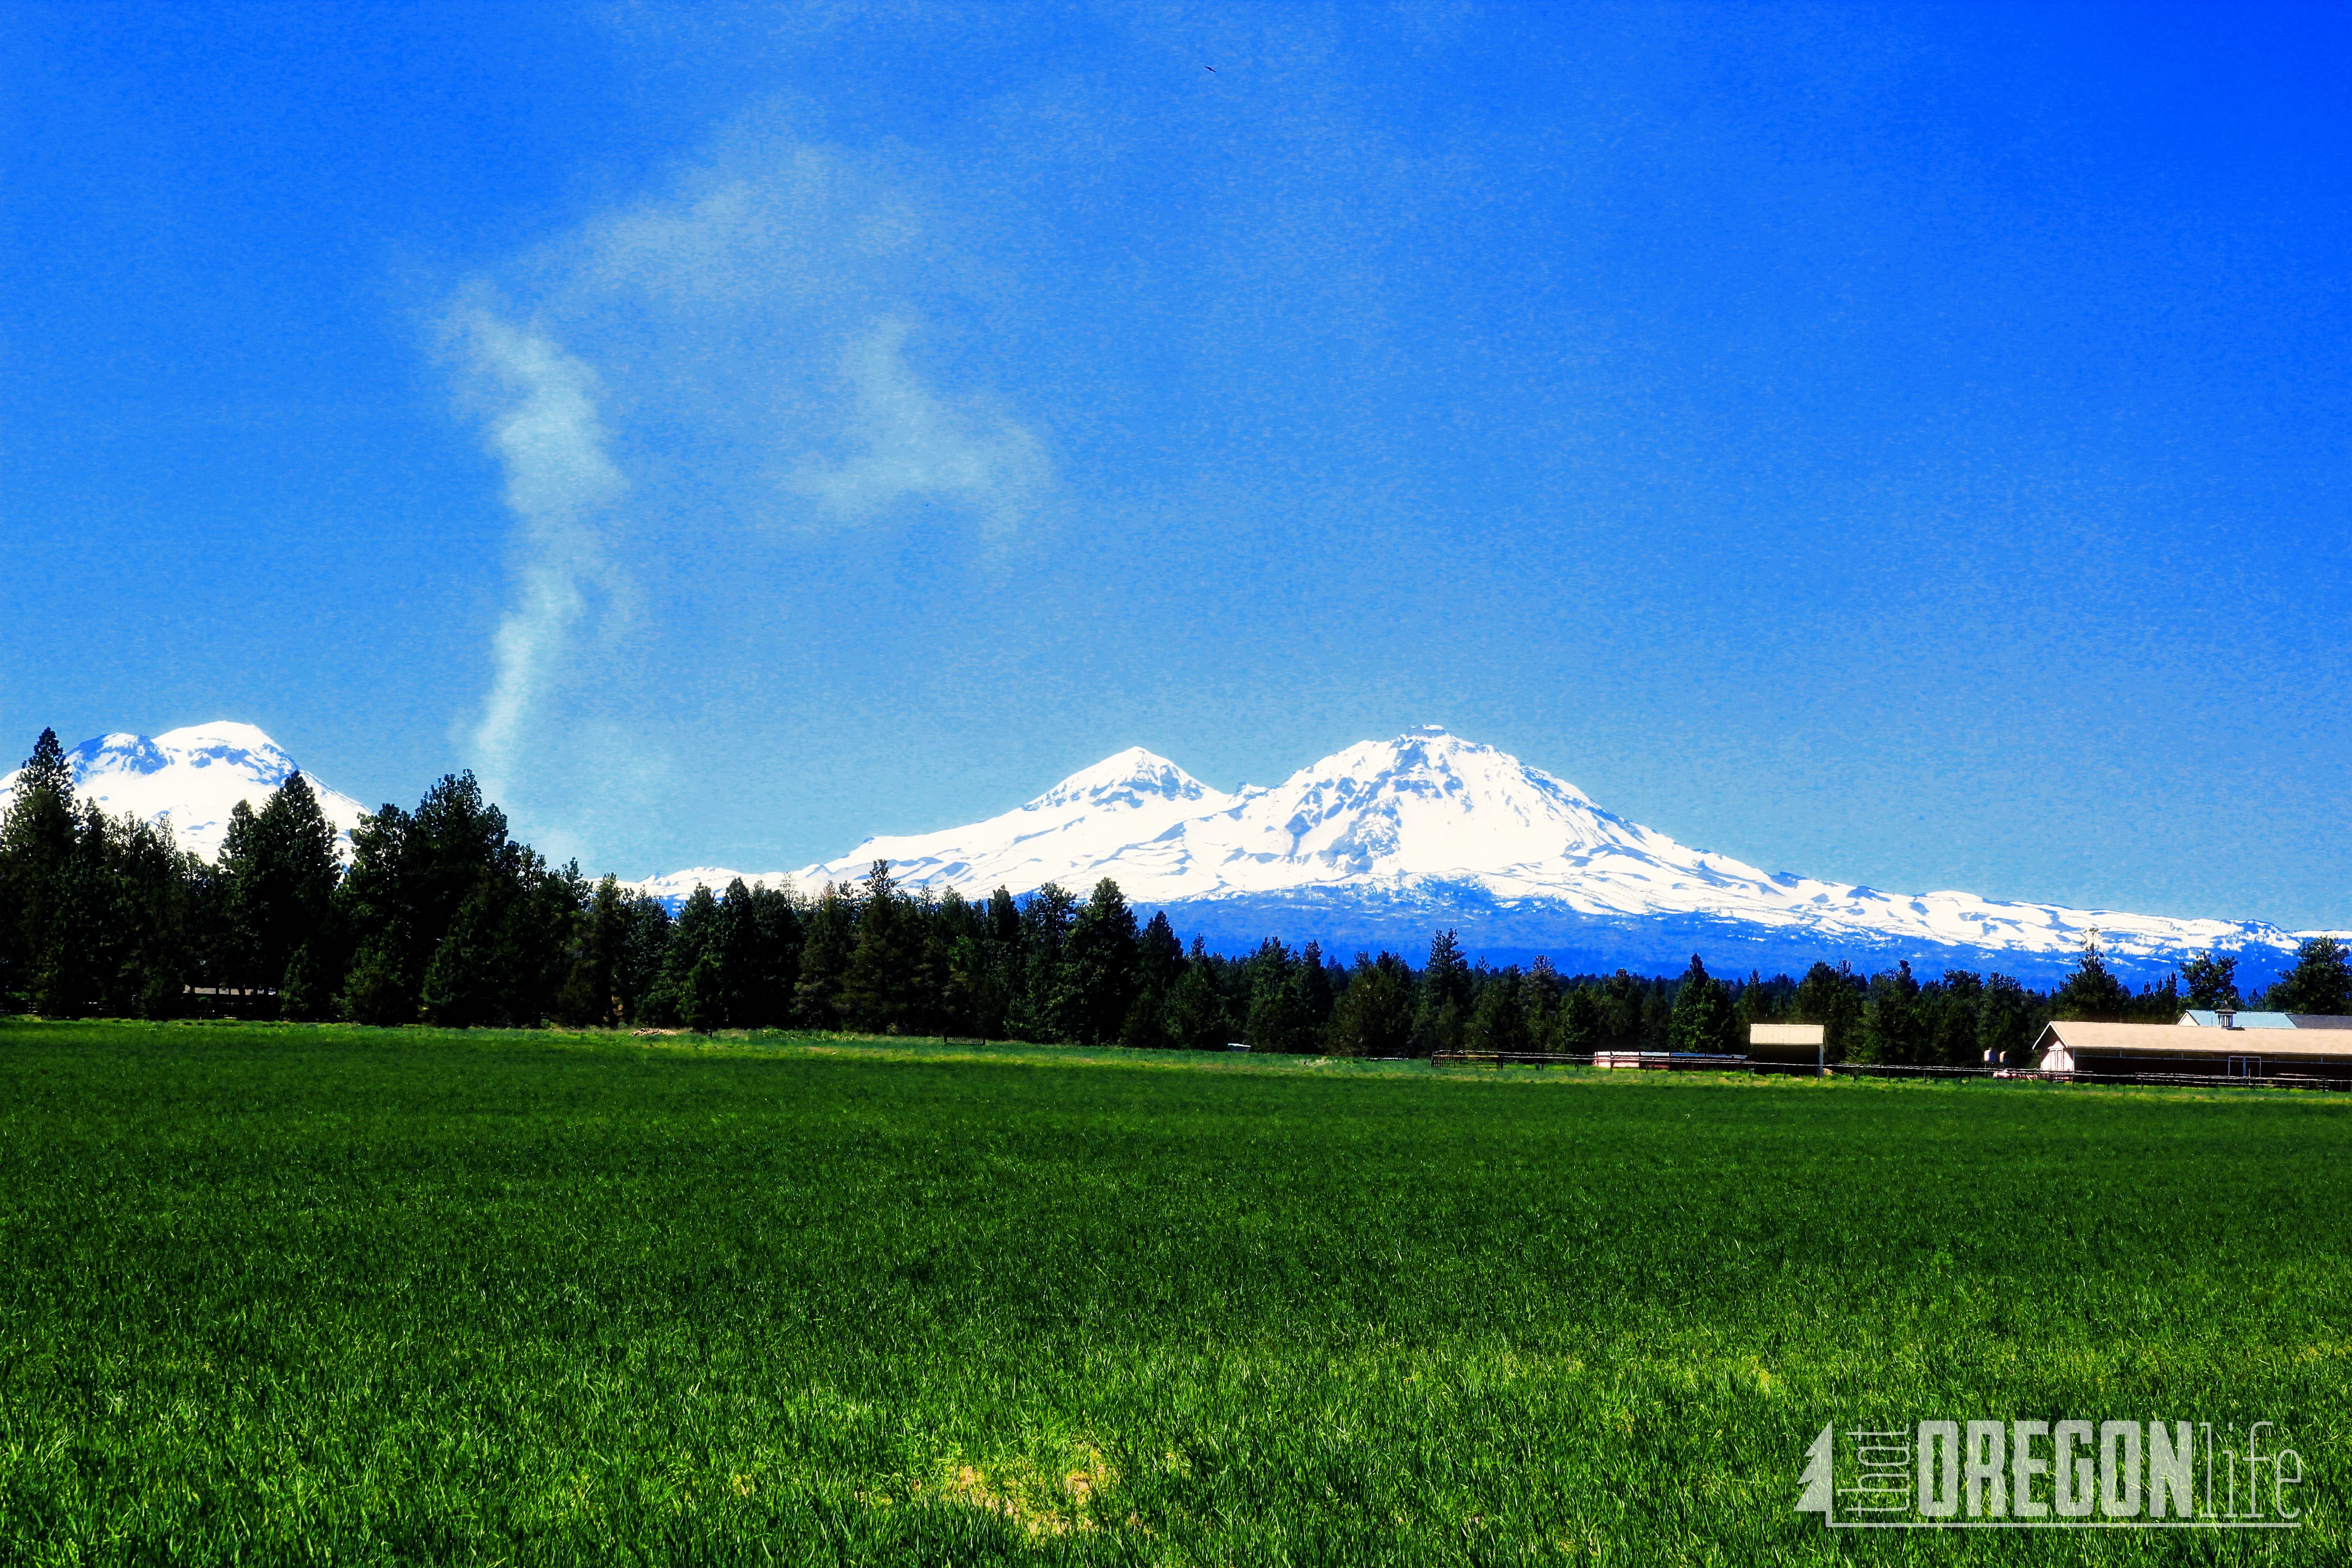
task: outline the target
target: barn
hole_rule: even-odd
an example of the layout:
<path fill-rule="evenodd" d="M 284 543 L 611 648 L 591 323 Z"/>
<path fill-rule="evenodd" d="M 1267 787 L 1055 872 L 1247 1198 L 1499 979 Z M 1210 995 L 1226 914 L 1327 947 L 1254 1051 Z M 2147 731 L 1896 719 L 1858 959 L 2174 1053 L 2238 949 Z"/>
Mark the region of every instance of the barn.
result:
<path fill-rule="evenodd" d="M 2054 1021 L 2046 1026 L 2033 1050 L 2036 1072 L 2079 1079 L 2126 1080 L 2187 1079 L 2232 1079 L 2352 1089 L 2352 1029 L 2294 1026 L 2243 1027 Z"/>
<path fill-rule="evenodd" d="M 1818 1074 L 1823 1070 L 1825 1026 L 1818 1024 L 1758 1024 L 1750 1025 L 1748 1063 L 1757 1073 Z"/>

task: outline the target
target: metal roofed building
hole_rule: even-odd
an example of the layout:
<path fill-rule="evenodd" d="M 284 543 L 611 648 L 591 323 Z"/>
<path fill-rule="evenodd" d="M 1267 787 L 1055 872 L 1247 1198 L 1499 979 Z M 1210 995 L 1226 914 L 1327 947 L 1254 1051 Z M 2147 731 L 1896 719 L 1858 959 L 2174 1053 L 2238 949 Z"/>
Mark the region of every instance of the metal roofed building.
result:
<path fill-rule="evenodd" d="M 2352 1016 L 2252 1011 L 2219 1012 L 2211 1010 L 2191 1009 L 2184 1012 L 2179 1020 L 2179 1026 L 2243 1029 L 2352 1029 Z"/>
<path fill-rule="evenodd" d="M 2061 1020 L 2047 1024 L 2033 1050 L 2038 1073 L 2105 1079 L 2189 1078 L 2234 1079 L 2352 1087 L 2352 1035 L 2340 1026 L 2325 1026 L 2308 1029 L 2290 1025 L 2224 1029 L 2211 1026 L 2100 1023 Z"/>

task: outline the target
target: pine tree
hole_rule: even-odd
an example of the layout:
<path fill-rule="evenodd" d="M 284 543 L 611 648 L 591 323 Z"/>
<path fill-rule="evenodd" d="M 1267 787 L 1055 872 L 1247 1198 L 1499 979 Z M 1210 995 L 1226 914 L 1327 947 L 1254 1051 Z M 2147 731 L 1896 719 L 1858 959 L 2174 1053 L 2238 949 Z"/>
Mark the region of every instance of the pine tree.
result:
<path fill-rule="evenodd" d="M 1359 952 L 1345 986 L 1337 996 L 1328 1035 L 1328 1047 L 1333 1055 L 1370 1058 L 1392 1058 L 1406 1055 L 1412 1041 L 1413 1008 L 1400 961 L 1384 952 L 1378 962 Z"/>
<path fill-rule="evenodd" d="M 750 892 L 739 934 L 744 947 L 738 961 L 749 966 L 735 992 L 745 1011 L 744 1022 L 751 1027 L 783 1027 L 790 1023 L 804 933 L 800 903 L 788 890 L 763 887 Z"/>
<path fill-rule="evenodd" d="M 1739 989 L 1734 1006 L 1735 1017 L 1735 1038 L 1743 1045 L 1748 1040 L 1750 1028 L 1757 1024 L 1769 1024 L 1775 1020 L 1775 1000 L 1771 989 L 1762 982 L 1759 972 L 1751 969 L 1750 976 Z"/>
<path fill-rule="evenodd" d="M 664 905 L 651 895 L 633 891 L 615 900 L 613 912 L 618 930 L 609 942 L 612 957 L 614 1005 L 621 1021 L 633 1026 L 657 1024 L 656 997 L 674 922 Z"/>
<path fill-rule="evenodd" d="M 1067 963 L 1076 995 L 1071 1012 L 1074 1037 L 1089 1046 L 1118 1040 L 1136 996 L 1139 946 L 1135 917 L 1114 879 L 1102 879 L 1070 925 L 1067 940 Z"/>
<path fill-rule="evenodd" d="M 2298 1014 L 2342 1016 L 2352 1013 L 2352 965 L 2348 965 L 2345 948 L 2333 938 L 2323 936 L 2307 939 L 2299 946 L 2294 965 L 2271 990 L 2267 998 L 2271 1010 Z"/>
<path fill-rule="evenodd" d="M 119 978 L 121 911 L 117 907 L 118 890 L 109 865 L 108 824 L 93 802 L 72 809 L 73 834 L 65 858 L 49 877 L 40 948 L 34 953 L 29 996 L 36 1011 L 46 1016 L 80 1017 L 107 1009 L 109 981 Z"/>
<path fill-rule="evenodd" d="M 678 1014 L 688 1029 L 708 1036 L 727 1026 L 727 990 L 720 950 L 714 945 L 704 948 L 685 973 L 678 987 Z"/>
<path fill-rule="evenodd" d="M 427 965 L 421 995 L 429 1020 L 439 1026 L 463 1028 L 499 1021 L 497 962 L 499 929 L 505 911 L 505 890 L 494 875 L 485 870 L 478 876 L 475 887 L 458 907 Z"/>
<path fill-rule="evenodd" d="M 1067 960 L 1067 938 L 1077 904 L 1072 894 L 1050 881 L 1033 893 L 1021 910 L 1018 936 L 1024 971 L 1010 1010 L 1008 1027 L 1013 1037 L 1042 1043 L 1069 1040 L 1076 1037 L 1076 994 Z"/>
<path fill-rule="evenodd" d="M 1580 1055 L 1595 1053 L 1605 1044 L 1600 1004 L 1595 990 L 1583 984 L 1570 989 L 1563 1000 L 1557 1039 L 1558 1048 L 1565 1053 Z"/>
<path fill-rule="evenodd" d="M 843 978 L 839 1002 L 846 1026 L 856 1031 L 892 1035 L 912 1032 L 921 1012 L 924 934 L 917 909 L 898 889 L 887 860 L 874 861 L 860 903 L 856 935 Z"/>
<path fill-rule="evenodd" d="M 1538 955 L 1520 984 L 1520 1005 L 1527 1021 L 1530 1049 L 1548 1052 L 1557 1049 L 1558 1016 L 1561 988 L 1558 973 L 1547 956 Z"/>
<path fill-rule="evenodd" d="M 1708 1055 L 1734 1054 L 1735 1047 L 1732 1037 L 1735 1022 L 1731 1002 L 1723 985 L 1708 973 L 1699 955 L 1695 954 L 1675 994 L 1669 1027 L 1672 1050 Z"/>
<path fill-rule="evenodd" d="M 2190 957 L 2180 968 L 2179 978 L 2186 994 L 2186 1007 L 2199 1010 L 2239 1010 L 2242 1004 L 2233 978 L 2238 958 L 2211 951 Z"/>
<path fill-rule="evenodd" d="M 1792 1007 L 1797 1022 L 1822 1025 L 1824 1031 L 1823 1048 L 1827 1061 L 1834 1063 L 1847 1060 L 1862 1044 L 1859 1038 L 1864 1010 L 1862 984 L 1843 961 L 1834 969 L 1819 961 L 1812 965 L 1798 986 Z"/>
<path fill-rule="evenodd" d="M 1940 982 L 1923 989 L 1922 1002 L 1928 1060 L 1950 1067 L 1968 1067 L 1979 1060 L 1979 1012 L 1984 990 L 1983 978 L 1974 972 L 1947 969 Z"/>
<path fill-rule="evenodd" d="M 1168 1032 L 1179 1048 L 1221 1050 L 1234 1037 L 1215 969 L 1216 960 L 1206 952 L 1202 940 L 1195 936 L 1184 969 L 1171 989 L 1166 1016 Z"/>
<path fill-rule="evenodd" d="M 1295 979 L 1297 962 L 1284 943 L 1275 937 L 1265 938 L 1246 962 L 1248 992 L 1243 1038 L 1255 1051 L 1303 1054 L 1314 1045 L 1298 1001 Z"/>
<path fill-rule="evenodd" d="M 805 924 L 799 974 L 794 990 L 796 1016 L 802 1027 L 830 1031 L 841 1027 L 840 984 L 848 966 L 856 935 L 849 902 L 835 886 L 828 882 Z"/>
<path fill-rule="evenodd" d="M 2021 1065 L 2036 1029 L 2026 994 L 2018 980 L 1995 973 L 1988 977 L 1983 994 L 1979 1000 L 1977 1044 L 1979 1062 L 1988 1061 L 1995 1067 Z"/>
<path fill-rule="evenodd" d="M 1294 998 L 1305 1031 L 1311 1040 L 1308 1049 L 1321 1050 L 1337 997 L 1331 970 L 1326 965 L 1319 943 L 1310 940 L 1301 950 L 1293 977 Z"/>
<path fill-rule="evenodd" d="M 1644 988 L 1640 1009 L 1638 1033 L 1639 1047 L 1644 1050 L 1669 1050 L 1672 1043 L 1672 1009 L 1669 992 L 1664 982 L 1658 982 Z"/>
<path fill-rule="evenodd" d="M 364 985 L 347 974 L 337 1007 L 344 1016 L 371 1025 L 415 1021 L 417 1006 L 413 986 L 421 976 L 423 961 L 412 958 L 421 946 L 408 870 L 410 864 L 411 819 L 400 807 L 387 802 L 373 815 L 363 816 L 352 837 L 352 860 L 335 892 L 328 936 L 337 946 L 329 968 L 355 970 L 362 952 L 374 953 Z M 397 997 L 384 989 L 387 985 L 402 988 Z"/>
<path fill-rule="evenodd" d="M 1874 975 L 1868 991 L 1864 1017 L 1864 1060 L 1900 1065 L 1919 1065 L 1926 1058 L 1925 1033 L 1919 1013 L 1920 988 L 1906 960 L 1901 960 L 1895 971 Z"/>
<path fill-rule="evenodd" d="M 1145 993 L 1164 997 L 1182 971 L 1184 948 L 1164 910 L 1155 911 L 1138 939 L 1138 977 L 1140 989 Z"/>
<path fill-rule="evenodd" d="M 1412 1054 L 1423 1057 L 1460 1049 L 1470 995 L 1470 967 L 1461 952 L 1457 932 L 1449 929 L 1434 933 L 1426 967 L 1423 973 L 1414 1021 Z"/>
<path fill-rule="evenodd" d="M 1176 1043 L 1167 1026 L 1165 1003 L 1161 995 L 1155 993 L 1140 993 L 1136 997 L 1120 1028 L 1118 1044 L 1129 1049 L 1172 1049 Z"/>
<path fill-rule="evenodd" d="M 76 816 L 70 764 L 52 729 L 44 729 L 18 774 L 15 795 L 0 826 L 0 1002 L 25 991 L 49 941 L 48 930 L 76 836 Z"/>
<path fill-rule="evenodd" d="M 1603 981 L 1595 997 L 1600 1047 L 1629 1048 L 1638 1044 L 1642 1034 L 1642 1016 L 1647 993 L 1641 982 L 1622 967 Z"/>
<path fill-rule="evenodd" d="M 1465 1049 L 1509 1055 L 1525 1054 L 1530 1047 L 1529 1031 L 1520 995 L 1522 977 L 1514 966 L 1488 978 L 1476 991 L 1465 1031 Z"/>
<path fill-rule="evenodd" d="M 323 1016 L 330 1004 L 331 991 L 307 943 L 297 948 L 287 967 L 278 990 L 278 1012 L 283 1018 L 299 1021 L 310 1021 Z"/>
<path fill-rule="evenodd" d="M 2132 997 L 2124 984 L 2106 967 L 2095 936 L 2085 937 L 2074 969 L 2052 999 L 2058 1017 L 2063 1019 L 2108 1022 L 2127 1021 Z"/>
<path fill-rule="evenodd" d="M 401 971 L 397 939 L 386 932 L 362 946 L 349 970 L 338 1006 L 343 1016 L 358 1024 L 384 1026 L 415 1022 L 416 1009 L 409 985 Z"/>

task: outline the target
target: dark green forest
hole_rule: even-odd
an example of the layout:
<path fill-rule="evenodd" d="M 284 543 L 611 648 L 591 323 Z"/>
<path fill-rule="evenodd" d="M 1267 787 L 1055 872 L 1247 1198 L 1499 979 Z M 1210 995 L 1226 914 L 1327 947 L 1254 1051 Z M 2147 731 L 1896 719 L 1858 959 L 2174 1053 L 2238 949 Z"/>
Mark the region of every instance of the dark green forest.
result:
<path fill-rule="evenodd" d="M 1832 1060 L 1958 1068 L 2025 1051 L 2050 1017 L 2170 1022 L 2184 1006 L 2256 1005 L 2302 1013 L 2352 1013 L 2352 978 L 2343 949 L 2324 937 L 2305 943 L 2293 970 L 2259 998 L 2239 995 L 2231 956 L 2208 953 L 2135 994 L 2087 944 L 2063 985 L 2042 994 L 2003 975 L 1953 970 L 1923 980 L 1906 963 L 1871 975 L 1821 962 L 1801 976 L 1717 977 L 1696 954 L 1681 976 L 1561 975 L 1540 957 L 1526 969 L 1470 961 L 1453 931 L 1436 931 L 1418 965 L 1391 952 L 1340 956 L 1269 938 L 1239 957 L 1185 943 L 1163 912 L 1142 919 L 1108 879 L 1083 895 L 1050 885 L 1019 899 L 1001 888 L 984 901 L 898 886 L 881 861 L 861 883 L 814 889 L 698 889 L 673 916 L 658 900 L 547 859 L 517 839 L 469 773 L 443 777 L 411 811 L 387 804 L 355 832 L 347 865 L 309 784 L 297 773 L 257 812 L 237 805 L 216 865 L 175 847 L 169 825 L 109 816 L 76 795 L 61 746 L 44 731 L 0 829 L 0 1007 L 51 1016 L 173 1016 L 194 1013 L 392 1025 L 811 1030 L 1202 1049 L 1227 1047 L 1351 1057 L 1412 1057 L 1454 1050 L 1577 1054 L 1622 1047 L 1740 1053 L 1750 1022 L 1823 1023 Z"/>

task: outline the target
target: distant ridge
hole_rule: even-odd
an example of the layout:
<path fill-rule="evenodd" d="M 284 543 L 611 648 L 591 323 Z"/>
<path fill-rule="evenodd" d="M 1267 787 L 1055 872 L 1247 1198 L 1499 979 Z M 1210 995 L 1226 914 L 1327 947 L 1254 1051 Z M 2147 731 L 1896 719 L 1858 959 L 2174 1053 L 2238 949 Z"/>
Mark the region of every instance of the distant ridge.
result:
<path fill-rule="evenodd" d="M 1272 786 L 1218 793 L 1162 757 L 1136 747 L 1080 772 L 1021 806 L 975 824 L 923 835 L 873 837 L 833 861 L 745 879 L 805 889 L 861 879 L 875 858 L 887 858 L 905 885 L 983 896 L 1000 885 L 1022 894 L 1052 881 L 1082 894 L 1108 876 L 1137 904 L 1167 908 L 1181 928 L 1234 946 L 1272 934 L 1345 952 L 1378 944 L 1412 952 L 1436 925 L 1458 926 L 1473 948 L 1496 955 L 1548 952 L 1557 963 L 1678 967 L 1696 950 L 1723 969 L 1782 968 L 1845 954 L 1870 964 L 1997 968 L 2025 979 L 2065 969 L 2089 934 L 2126 970 L 2155 971 L 2207 949 L 2244 953 L 2252 969 L 2276 968 L 2302 936 L 2263 922 L 2182 919 L 1988 900 L 1956 890 L 1902 895 L 1763 869 L 1696 849 L 1602 809 L 1570 784 L 1433 725 L 1348 748 Z M 737 872 L 705 867 L 635 884 L 660 897 L 680 899 L 698 881 L 719 891 Z"/>

